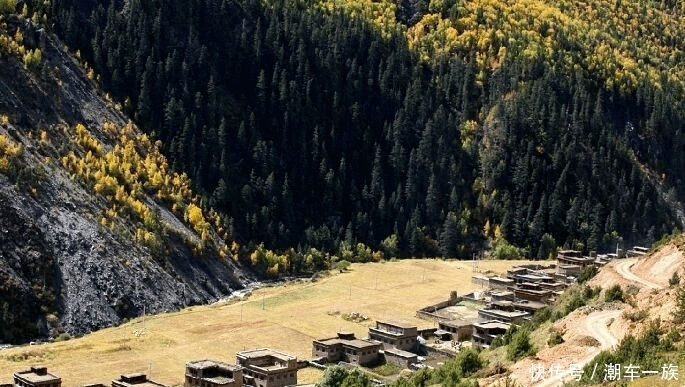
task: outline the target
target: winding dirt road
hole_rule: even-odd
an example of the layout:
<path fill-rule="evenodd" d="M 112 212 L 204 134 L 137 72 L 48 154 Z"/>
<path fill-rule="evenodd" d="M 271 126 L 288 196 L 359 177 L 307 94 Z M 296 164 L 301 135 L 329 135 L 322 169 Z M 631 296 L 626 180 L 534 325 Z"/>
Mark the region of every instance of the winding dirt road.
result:
<path fill-rule="evenodd" d="M 598 353 L 602 350 L 609 349 L 618 344 L 618 339 L 610 332 L 609 327 L 613 321 L 621 315 L 622 310 L 610 310 L 608 311 L 600 311 L 589 314 L 585 320 L 583 328 L 587 333 L 599 341 L 600 345 L 596 353 Z M 588 359 L 590 361 L 594 355 Z"/>
<path fill-rule="evenodd" d="M 620 259 L 615 266 L 616 272 L 627 280 L 639 283 L 651 289 L 662 289 L 662 286 L 641 278 L 634 274 L 630 269 L 637 261 L 637 258 Z"/>
<path fill-rule="evenodd" d="M 581 359 L 574 360 L 573 363 L 583 367 L 593 359 L 600 351 L 610 349 L 618 344 L 618 339 L 610 332 L 609 327 L 613 321 L 621 315 L 622 310 L 611 310 L 609 311 L 599 311 L 593 312 L 587 316 L 581 328 L 586 334 L 596 339 L 601 345 L 597 347 L 593 347 L 593 351 Z M 550 387 L 563 386 L 574 378 L 572 375 L 567 375 L 561 379 L 557 378 L 548 378 L 534 384 L 535 387 Z M 588 377 L 586 374 L 584 377 Z"/>

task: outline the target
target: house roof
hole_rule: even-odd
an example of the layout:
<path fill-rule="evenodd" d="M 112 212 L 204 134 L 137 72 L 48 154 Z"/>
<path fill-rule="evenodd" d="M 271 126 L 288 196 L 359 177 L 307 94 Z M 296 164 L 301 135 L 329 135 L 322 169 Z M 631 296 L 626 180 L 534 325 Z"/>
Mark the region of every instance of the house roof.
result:
<path fill-rule="evenodd" d="M 324 345 L 334 345 L 339 344 L 348 346 L 356 348 L 365 348 L 372 347 L 381 345 L 377 342 L 368 340 L 358 339 L 350 339 L 352 340 L 341 339 L 337 337 L 332 338 L 315 340 L 313 341 L 320 343 Z"/>
<path fill-rule="evenodd" d="M 513 279 L 496 276 L 489 278 L 489 281 L 493 281 L 500 282 L 511 283 L 515 281 Z"/>
<path fill-rule="evenodd" d="M 471 325 L 474 323 L 464 320 L 454 319 L 456 320 L 442 320 L 438 323 L 444 326 L 445 326 L 457 328 Z"/>
<path fill-rule="evenodd" d="M 497 309 L 481 309 L 480 312 L 486 313 L 492 315 L 496 315 L 509 318 L 521 317 L 525 317 L 531 314 L 529 312 L 521 311 L 505 311 Z"/>
<path fill-rule="evenodd" d="M 40 383 L 58 380 L 62 380 L 60 378 L 52 374 L 48 373 L 44 375 L 40 375 L 35 373 L 31 371 L 26 371 L 22 372 L 18 372 L 14 374 L 19 377 L 32 383 Z"/>
<path fill-rule="evenodd" d="M 512 325 L 510 324 L 494 320 L 492 321 L 487 321 L 479 323 L 474 323 L 474 326 L 477 327 L 484 329 L 489 329 L 498 328 L 507 329 Z"/>
<path fill-rule="evenodd" d="M 199 360 L 187 362 L 186 365 L 187 367 L 197 369 L 205 369 L 209 368 L 218 367 L 226 368 L 230 370 L 236 370 L 242 368 L 241 366 L 233 365 L 226 363 L 213 360 L 205 359 L 203 360 Z"/>
<path fill-rule="evenodd" d="M 248 350 L 237 352 L 235 356 L 250 359 L 252 359 L 271 356 L 284 361 L 295 360 L 296 357 L 283 352 L 267 348 L 260 348 L 258 349 Z"/>
<path fill-rule="evenodd" d="M 393 326 L 406 329 L 414 328 L 418 328 L 415 324 L 411 324 L 406 322 L 394 320 L 377 320 L 377 325 L 380 324 L 390 325 Z"/>
<path fill-rule="evenodd" d="M 147 378 L 146 374 L 137 373 L 127 374 L 121 375 L 120 379 L 113 381 L 125 386 L 146 387 L 168 387 L 162 384 L 151 380 Z"/>
<path fill-rule="evenodd" d="M 384 353 L 399 357 L 406 358 L 413 358 L 417 357 L 417 355 L 413 353 L 399 349 L 395 348 L 389 348 L 384 350 Z"/>

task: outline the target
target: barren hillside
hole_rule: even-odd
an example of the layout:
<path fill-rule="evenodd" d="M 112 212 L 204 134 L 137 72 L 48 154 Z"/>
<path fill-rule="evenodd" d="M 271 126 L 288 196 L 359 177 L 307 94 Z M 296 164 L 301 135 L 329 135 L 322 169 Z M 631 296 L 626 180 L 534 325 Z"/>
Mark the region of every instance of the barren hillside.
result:
<path fill-rule="evenodd" d="M 127 156 L 147 159 L 148 150 L 143 149 L 137 129 L 130 125 L 124 136 L 125 118 L 97 89 L 81 67 L 53 36 L 26 20 L 4 16 L 1 34 L 10 52 L 0 51 L 0 134 L 2 141 L 0 151 L 0 239 L 0 342 L 18 343 L 67 333 L 74 335 L 117 324 L 134 316 L 179 309 L 185 305 L 203 303 L 221 298 L 242 287 L 241 272 L 230 258 L 222 259 L 217 251 L 221 244 L 208 236 L 201 252 L 196 248 L 201 236 L 179 209 L 172 213 L 168 202 L 160 201 L 150 188 L 133 179 L 123 158 L 107 171 L 115 171 L 128 180 L 123 185 L 114 177 L 96 171 L 94 166 L 99 149 L 102 158 L 124 154 L 121 138 L 128 138 L 131 143 Z M 81 165 L 81 171 L 67 167 L 64 157 Z M 110 185 L 98 187 L 92 176 L 97 176 Z M 164 168 L 164 159 L 158 156 L 154 168 Z M 138 212 L 149 215 L 144 222 L 135 218 Z M 21 57 L 21 51 L 32 54 L 33 62 Z M 181 209 L 189 206 L 187 202 L 179 202 Z M 151 233 L 152 225 L 159 234 Z"/>

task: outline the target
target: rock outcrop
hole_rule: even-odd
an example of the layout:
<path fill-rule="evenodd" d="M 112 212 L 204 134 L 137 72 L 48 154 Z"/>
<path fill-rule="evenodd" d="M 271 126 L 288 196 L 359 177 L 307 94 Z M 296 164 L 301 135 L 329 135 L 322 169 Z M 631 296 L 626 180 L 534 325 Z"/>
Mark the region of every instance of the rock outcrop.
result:
<path fill-rule="evenodd" d="M 65 129 L 82 122 L 107 148 L 115 145 L 98 131 L 106 121 L 122 126 L 126 119 L 101 93 L 79 64 L 54 36 L 29 21 L 10 16 L 5 19 L 10 35 L 20 29 L 26 49 L 40 49 L 43 57 L 37 67 L 28 69 L 19 56 L 0 52 L 0 116 L 6 117 L 0 128 L 0 135 L 22 146 L 22 153 L 10 169 L 0 174 L 0 342 L 18 343 L 36 339 L 54 337 L 64 333 L 76 335 L 120 323 L 126 319 L 143 314 L 176 310 L 186 305 L 205 303 L 219 299 L 244 286 L 248 276 L 230 257 L 224 258 L 211 246 L 198 256 L 188 244 L 189 234 L 198 239 L 197 233 L 163 205 L 155 203 L 152 197 L 145 198 L 165 221 L 164 254 L 155 254 L 136 242 L 133 231 L 102 227 L 99 220 L 106 206 L 103 200 L 61 166 L 58 158 L 70 145 Z M 39 146 L 44 131 L 53 146 L 49 149 Z"/>

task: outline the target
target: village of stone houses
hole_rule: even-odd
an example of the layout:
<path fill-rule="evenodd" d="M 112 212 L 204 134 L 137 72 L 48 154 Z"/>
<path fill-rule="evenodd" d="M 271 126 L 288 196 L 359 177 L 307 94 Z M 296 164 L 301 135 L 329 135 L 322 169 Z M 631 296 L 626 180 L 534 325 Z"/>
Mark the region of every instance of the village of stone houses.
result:
<path fill-rule="evenodd" d="M 357 337 L 354 333 L 345 331 L 331 332 L 331 336 L 313 340 L 311 344 L 311 359 L 299 359 L 289 353 L 288 348 L 262 348 L 246 349 L 235 354 L 235 364 L 228 359 L 188 359 L 185 368 L 184 387 L 279 387 L 305 385 L 298 383 L 298 370 L 308 367 L 323 369 L 332 364 L 338 364 L 348 368 L 365 367 L 388 363 L 410 372 L 453 357 L 464 347 L 487 348 L 496 337 L 505 333 L 512 324 L 519 324 L 555 300 L 573 282 L 585 267 L 592 266 L 599 267 L 616 258 L 617 254 L 582 256 L 579 251 L 559 251 L 556 264 L 515 266 L 500 275 L 478 272 L 477 261 L 473 261 L 472 292 L 465 294 L 445 294 L 445 301 L 426 306 L 416 311 L 416 317 L 426 321 L 426 328 L 404 322 L 402 314 L 388 320 L 377 321 L 369 328 L 367 337 Z M 49 371 L 45 365 L 35 365 L 28 369 L 15 371 L 13 383 L 0 384 L 0 387 L 61 387 L 63 379 Z M 124 369 L 122 374 L 110 383 L 112 387 L 167 387 L 142 372 L 127 373 Z M 638 257 L 646 254 L 647 248 L 635 247 L 625 252 L 628 257 Z M 105 387 L 100 382 L 83 387 Z M 356 315 L 350 318 L 366 320 L 366 316 Z M 382 385 L 382 380 L 374 379 L 375 384 Z"/>

